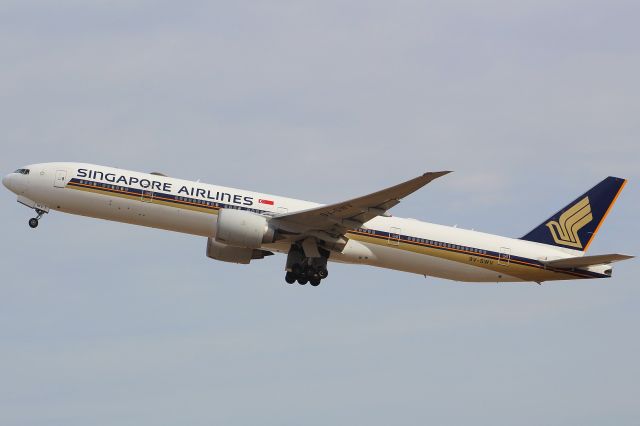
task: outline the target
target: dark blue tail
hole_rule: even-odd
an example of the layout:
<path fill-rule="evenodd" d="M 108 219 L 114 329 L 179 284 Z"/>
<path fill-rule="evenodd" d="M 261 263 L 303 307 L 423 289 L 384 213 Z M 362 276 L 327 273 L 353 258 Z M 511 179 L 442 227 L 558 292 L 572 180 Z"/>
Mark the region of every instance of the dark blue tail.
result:
<path fill-rule="evenodd" d="M 612 207 L 621 191 L 626 183 L 625 179 L 614 177 L 608 177 L 602 181 L 524 236 L 520 239 L 583 251 L 586 251 L 608 213 Z"/>

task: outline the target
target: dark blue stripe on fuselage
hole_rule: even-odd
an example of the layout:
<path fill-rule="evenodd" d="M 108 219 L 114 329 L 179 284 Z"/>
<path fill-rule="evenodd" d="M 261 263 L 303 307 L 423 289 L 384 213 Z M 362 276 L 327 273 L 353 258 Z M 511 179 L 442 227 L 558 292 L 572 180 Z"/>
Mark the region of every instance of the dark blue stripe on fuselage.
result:
<path fill-rule="evenodd" d="M 190 197 L 185 197 L 168 193 L 158 192 L 107 183 L 97 182 L 85 179 L 72 178 L 67 185 L 98 190 L 110 193 L 140 197 L 140 201 L 146 198 L 150 201 L 157 200 L 179 205 L 195 207 L 217 211 L 224 208 L 230 209 L 243 210 L 261 214 L 270 213 L 269 211 L 249 207 Z"/>
<path fill-rule="evenodd" d="M 224 208 L 248 211 L 261 214 L 273 212 L 248 207 L 176 195 L 167 193 L 157 192 L 82 179 L 72 178 L 67 185 L 102 191 L 107 193 L 118 194 L 140 197 L 141 202 L 146 195 L 151 200 L 158 200 L 179 205 L 208 209 L 214 212 Z M 445 242 L 365 228 L 348 231 L 353 234 L 372 237 L 384 240 L 423 247 L 427 247 L 438 250 L 466 254 L 487 259 L 516 263 L 545 270 L 545 265 L 539 261 L 523 257 L 511 255 L 507 258 L 501 259 L 498 252 L 467 246 L 458 245 Z M 551 271 L 568 274 L 583 278 L 604 278 L 609 276 L 585 270 L 571 271 L 553 268 L 546 268 Z"/>
<path fill-rule="evenodd" d="M 548 270 L 554 272 L 563 273 L 583 278 L 607 278 L 610 276 L 590 271 L 584 270 L 574 271 L 547 267 L 540 261 L 520 256 L 510 255 L 501 259 L 501 253 L 477 248 L 410 236 L 409 235 L 397 234 L 370 229 L 361 228 L 349 232 L 356 234 L 393 242 L 398 241 L 406 244 L 439 250 L 470 255 L 493 260 L 502 261 L 506 263 L 512 262 L 527 266 Z"/>

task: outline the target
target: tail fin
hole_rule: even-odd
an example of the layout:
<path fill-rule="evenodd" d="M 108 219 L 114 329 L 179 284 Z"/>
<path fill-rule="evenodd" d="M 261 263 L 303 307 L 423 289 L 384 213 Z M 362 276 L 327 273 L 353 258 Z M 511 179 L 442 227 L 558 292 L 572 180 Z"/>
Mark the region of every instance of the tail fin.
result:
<path fill-rule="evenodd" d="M 601 225 L 612 207 L 627 181 L 621 178 L 613 177 L 608 177 L 602 181 L 524 236 L 520 239 L 577 250 L 586 251 Z"/>

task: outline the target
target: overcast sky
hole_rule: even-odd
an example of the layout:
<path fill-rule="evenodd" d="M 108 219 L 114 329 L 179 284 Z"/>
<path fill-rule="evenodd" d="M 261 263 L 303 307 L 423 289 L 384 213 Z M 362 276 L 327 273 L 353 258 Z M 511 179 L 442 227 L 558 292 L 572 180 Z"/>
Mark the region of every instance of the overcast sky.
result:
<path fill-rule="evenodd" d="M 640 108 L 640 4 L 636 1 L 303 1 L 4 1 L 0 2 L 0 147 L 0 174 L 32 162 L 83 161 L 325 202 L 361 195 L 432 170 L 455 171 L 404 200 L 392 214 L 519 237 L 608 174 L 631 179 L 589 252 L 639 254 Z M 244 266 L 219 263 L 205 257 L 205 239 L 51 212 L 34 231 L 26 225 L 32 212 L 15 202 L 15 196 L 1 187 L 0 304 L 0 425 L 318 425 L 337 424 L 398 425 L 640 425 L 639 292 L 637 260 L 617 264 L 612 279 L 544 284 L 466 284 L 359 266 L 330 265 L 331 276 L 318 288 L 284 284 L 284 256 L 275 256 Z"/>

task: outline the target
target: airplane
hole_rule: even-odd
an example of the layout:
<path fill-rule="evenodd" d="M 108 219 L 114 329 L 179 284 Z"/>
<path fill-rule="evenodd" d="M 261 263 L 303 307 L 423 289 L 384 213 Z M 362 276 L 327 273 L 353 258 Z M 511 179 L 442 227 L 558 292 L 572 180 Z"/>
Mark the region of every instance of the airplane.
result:
<path fill-rule="evenodd" d="M 603 278 L 612 277 L 612 263 L 634 257 L 621 254 L 584 255 L 627 181 L 609 176 L 520 238 L 511 238 L 391 216 L 389 210 L 411 194 L 450 171 L 429 172 L 391 187 L 359 197 L 327 205 L 261 193 L 173 178 L 157 172 L 144 173 L 85 163 L 59 162 L 27 165 L 2 178 L 3 185 L 17 195 L 18 202 L 36 211 L 37 216 L 28 221 L 30 228 L 36 228 L 42 216 L 51 210 L 207 237 L 206 256 L 219 261 L 244 264 L 278 253 L 286 254 L 285 279 L 286 283 L 317 286 L 328 276 L 327 261 L 373 266 L 463 282 L 531 282 L 540 284 L 546 281 Z"/>

